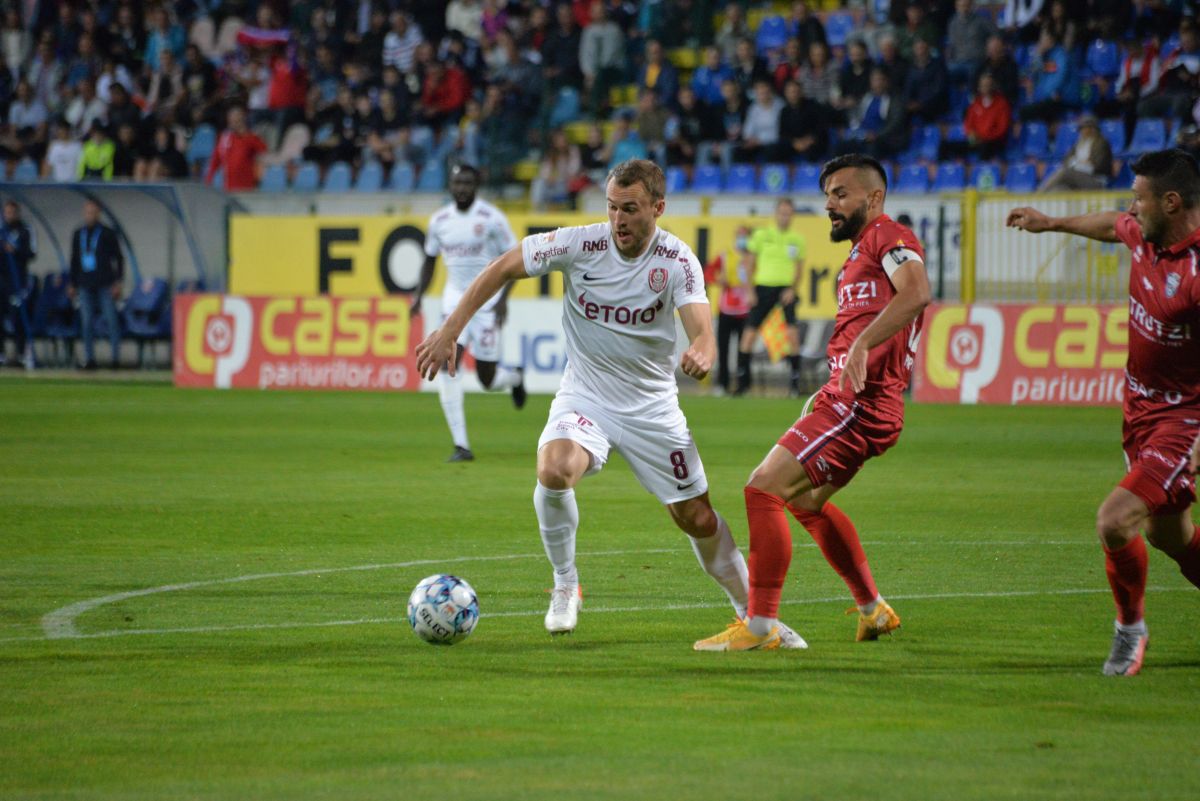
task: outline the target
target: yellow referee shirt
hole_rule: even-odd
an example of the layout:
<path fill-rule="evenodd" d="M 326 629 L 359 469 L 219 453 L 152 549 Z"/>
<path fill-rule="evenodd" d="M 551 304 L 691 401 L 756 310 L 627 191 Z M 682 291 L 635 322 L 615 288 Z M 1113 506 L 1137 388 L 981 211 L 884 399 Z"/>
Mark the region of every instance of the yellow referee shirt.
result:
<path fill-rule="evenodd" d="M 780 231 L 776 225 L 755 230 L 748 243 L 747 249 L 756 256 L 754 284 L 759 286 L 782 287 L 792 286 L 795 279 L 795 270 L 796 262 L 805 258 L 806 250 L 806 240 L 801 234 L 790 231 Z"/>

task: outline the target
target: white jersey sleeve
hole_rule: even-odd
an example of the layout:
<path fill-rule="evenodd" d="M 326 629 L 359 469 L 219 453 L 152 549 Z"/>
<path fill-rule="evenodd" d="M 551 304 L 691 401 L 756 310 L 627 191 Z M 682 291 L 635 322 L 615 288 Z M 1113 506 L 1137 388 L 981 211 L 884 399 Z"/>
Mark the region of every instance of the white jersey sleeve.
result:
<path fill-rule="evenodd" d="M 518 244 L 507 217 L 501 212 L 497 212 L 493 226 L 491 239 L 493 246 L 492 258 L 497 258 Z"/>
<path fill-rule="evenodd" d="M 681 252 L 678 260 L 680 269 L 673 272 L 674 284 L 672 290 L 674 302 L 676 308 L 695 303 L 709 304 L 703 277 L 703 270 L 696 256 L 689 249 Z"/>
<path fill-rule="evenodd" d="M 564 271 L 579 253 L 586 229 L 582 227 L 569 227 L 527 236 L 522 241 L 522 253 L 526 274 L 531 277 L 541 276 L 555 270 Z"/>
<path fill-rule="evenodd" d="M 424 251 L 427 257 L 434 257 L 438 256 L 441 250 L 440 244 L 437 232 L 438 227 L 437 220 L 441 213 L 440 210 L 432 215 L 427 226 L 427 230 L 424 245 Z"/>

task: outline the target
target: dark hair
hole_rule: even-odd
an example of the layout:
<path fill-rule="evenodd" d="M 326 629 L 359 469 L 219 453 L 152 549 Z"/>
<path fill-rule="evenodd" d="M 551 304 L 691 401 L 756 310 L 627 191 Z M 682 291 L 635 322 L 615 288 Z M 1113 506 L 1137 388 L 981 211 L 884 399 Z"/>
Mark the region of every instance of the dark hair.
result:
<path fill-rule="evenodd" d="M 823 192 L 827 178 L 836 172 L 846 168 L 869 169 L 874 171 L 882 182 L 886 193 L 888 185 L 887 175 L 881 163 L 876 159 L 868 155 L 860 153 L 850 153 L 833 159 L 826 163 L 823 167 L 819 177 L 819 186 Z"/>
<path fill-rule="evenodd" d="M 608 175 L 605 183 L 611 180 L 621 187 L 629 187 L 637 183 L 641 183 L 654 202 L 665 198 L 665 177 L 661 168 L 655 162 L 644 159 L 628 159 L 615 166 Z"/>
<path fill-rule="evenodd" d="M 1200 167 L 1194 157 L 1179 148 L 1173 148 L 1144 154 L 1133 163 L 1132 170 L 1135 175 L 1147 178 L 1154 193 L 1160 195 L 1173 191 L 1181 195 L 1184 209 L 1190 209 L 1200 205 Z"/>
<path fill-rule="evenodd" d="M 465 173 L 470 175 L 474 180 L 478 181 L 480 178 L 480 171 L 473 165 L 467 162 L 458 162 L 451 169 L 451 175 L 458 173 Z"/>

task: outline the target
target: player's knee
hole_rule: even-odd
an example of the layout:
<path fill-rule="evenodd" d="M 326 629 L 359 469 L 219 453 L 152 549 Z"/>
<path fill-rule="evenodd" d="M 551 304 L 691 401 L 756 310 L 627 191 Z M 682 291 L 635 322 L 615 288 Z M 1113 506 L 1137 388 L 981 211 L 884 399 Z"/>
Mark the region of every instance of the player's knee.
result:
<path fill-rule="evenodd" d="M 668 507 L 670 511 L 672 519 L 679 528 L 690 536 L 702 538 L 710 536 L 716 532 L 717 524 L 715 512 L 709 504 L 693 498 L 693 501 L 672 504 Z"/>
<path fill-rule="evenodd" d="M 538 482 L 548 489 L 560 490 L 570 488 L 573 484 L 573 472 L 567 463 L 557 460 L 544 460 L 538 465 L 537 476 Z"/>
<path fill-rule="evenodd" d="M 1096 528 L 1097 535 L 1102 544 L 1110 550 L 1122 548 L 1134 539 L 1138 532 L 1136 527 L 1119 509 L 1115 509 L 1106 504 L 1101 506 L 1097 513 Z"/>

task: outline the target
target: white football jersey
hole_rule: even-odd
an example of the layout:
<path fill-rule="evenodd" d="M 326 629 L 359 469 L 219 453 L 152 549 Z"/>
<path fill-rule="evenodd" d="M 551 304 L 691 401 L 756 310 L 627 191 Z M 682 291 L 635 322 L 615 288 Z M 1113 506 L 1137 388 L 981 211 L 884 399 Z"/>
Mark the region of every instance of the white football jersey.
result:
<path fill-rule="evenodd" d="M 425 241 L 426 256 L 442 256 L 447 268 L 447 278 L 443 291 L 442 306 L 443 314 L 447 315 L 454 309 L 465 290 L 490 262 L 516 245 L 517 241 L 505 216 L 499 209 L 481 199 L 477 198 L 465 212 L 460 212 L 454 202 L 444 206 L 431 216 Z M 483 310 L 490 310 L 498 297 L 499 292 L 483 305 Z"/>
<path fill-rule="evenodd" d="M 608 222 L 585 226 L 569 227 L 527 237 L 521 242 L 525 271 L 530 276 L 540 276 L 554 269 L 564 273 L 564 330 L 568 360 L 561 386 L 562 391 L 582 393 L 614 411 L 647 415 L 662 414 L 673 408 L 678 387 L 675 380 L 676 308 L 693 303 L 708 304 L 701 266 L 690 248 L 675 236 L 658 228 L 644 254 L 634 261 L 625 260 L 618 252 Z M 663 408 L 662 400 L 673 401 Z"/>

